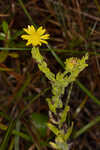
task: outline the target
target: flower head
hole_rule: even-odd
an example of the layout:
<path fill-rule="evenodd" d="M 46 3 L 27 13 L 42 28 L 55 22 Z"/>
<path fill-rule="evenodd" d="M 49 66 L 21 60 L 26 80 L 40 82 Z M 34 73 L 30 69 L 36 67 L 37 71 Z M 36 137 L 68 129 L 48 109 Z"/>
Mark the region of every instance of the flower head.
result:
<path fill-rule="evenodd" d="M 77 63 L 78 59 L 76 58 L 72 57 L 68 59 L 67 58 L 65 63 L 66 69 L 69 69 L 70 71 L 74 69 L 72 68 L 76 68 L 74 67 L 76 66 L 78 62 Z"/>
<path fill-rule="evenodd" d="M 28 25 L 28 28 L 24 28 L 24 31 L 28 34 L 26 35 L 22 35 L 21 38 L 28 41 L 26 44 L 27 46 L 31 44 L 34 46 L 40 45 L 40 47 L 42 43 L 47 44 L 49 43 L 45 40 L 49 39 L 49 34 L 45 34 L 46 30 L 42 28 L 44 27 L 41 26 L 36 30 L 33 25 Z"/>

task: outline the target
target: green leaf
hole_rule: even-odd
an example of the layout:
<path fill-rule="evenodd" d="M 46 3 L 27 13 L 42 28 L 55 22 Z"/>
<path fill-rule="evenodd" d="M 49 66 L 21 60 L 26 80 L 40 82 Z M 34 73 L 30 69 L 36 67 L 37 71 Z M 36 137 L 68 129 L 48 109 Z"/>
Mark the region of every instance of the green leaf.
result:
<path fill-rule="evenodd" d="M 31 116 L 32 121 L 37 130 L 39 131 L 40 135 L 40 136 L 45 137 L 46 135 L 47 128 L 48 116 L 47 116 L 43 114 L 36 113 L 32 113 Z"/>
<path fill-rule="evenodd" d="M 5 21 L 3 21 L 2 25 L 3 31 L 6 35 L 8 31 L 8 23 Z"/>
<path fill-rule="evenodd" d="M 1 52 L 0 53 L 0 63 L 3 63 L 6 59 L 8 55 L 8 51 L 3 51 Z"/>
<path fill-rule="evenodd" d="M 56 114 L 56 110 L 57 104 L 55 102 L 54 106 L 51 102 L 51 100 L 52 99 L 48 98 L 45 100 L 48 102 L 49 108 L 51 111 L 52 112 Z"/>
<path fill-rule="evenodd" d="M 67 112 L 69 111 L 70 107 L 69 106 L 65 106 L 64 110 L 62 111 L 60 115 L 61 117 L 60 121 L 59 122 L 60 128 L 62 126 L 65 121 L 67 116 Z"/>
<path fill-rule="evenodd" d="M 4 33 L 0 32 L 0 40 L 5 40 L 6 35 Z"/>
<path fill-rule="evenodd" d="M 51 131 L 57 136 L 59 133 L 60 132 L 58 128 L 57 128 L 53 125 L 50 123 L 48 123 L 48 126 Z"/>
<path fill-rule="evenodd" d="M 20 56 L 16 53 L 9 53 L 8 55 L 13 58 L 18 58 Z"/>
<path fill-rule="evenodd" d="M 64 137 L 64 139 L 66 142 L 69 138 L 72 132 L 73 126 L 73 121 L 72 124 L 70 128 L 68 128 L 67 132 Z"/>

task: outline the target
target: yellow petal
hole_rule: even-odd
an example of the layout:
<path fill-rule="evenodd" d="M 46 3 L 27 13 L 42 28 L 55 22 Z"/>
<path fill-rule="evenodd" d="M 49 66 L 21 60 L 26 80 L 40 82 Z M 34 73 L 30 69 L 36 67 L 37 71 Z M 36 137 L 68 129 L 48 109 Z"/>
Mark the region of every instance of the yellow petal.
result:
<path fill-rule="evenodd" d="M 24 28 L 23 30 L 27 33 L 30 34 L 29 29 Z"/>
<path fill-rule="evenodd" d="M 44 40 L 40 40 L 41 43 L 48 44 L 48 42 Z"/>
<path fill-rule="evenodd" d="M 49 36 L 49 34 L 44 34 L 46 35 L 43 35 L 42 34 L 41 39 L 49 39 L 50 34 Z"/>
<path fill-rule="evenodd" d="M 29 30 L 30 34 L 34 33 L 36 31 L 33 25 L 32 24 L 29 28 Z"/>
<path fill-rule="evenodd" d="M 33 42 L 30 41 L 29 40 L 26 44 L 27 47 L 29 45 Z"/>
<path fill-rule="evenodd" d="M 29 35 L 22 35 L 21 38 L 27 40 L 29 39 Z"/>
<path fill-rule="evenodd" d="M 39 27 L 37 31 L 38 33 L 39 35 L 40 33 L 40 36 L 44 34 L 46 32 L 45 28 L 44 30 L 42 26 L 40 27 Z"/>

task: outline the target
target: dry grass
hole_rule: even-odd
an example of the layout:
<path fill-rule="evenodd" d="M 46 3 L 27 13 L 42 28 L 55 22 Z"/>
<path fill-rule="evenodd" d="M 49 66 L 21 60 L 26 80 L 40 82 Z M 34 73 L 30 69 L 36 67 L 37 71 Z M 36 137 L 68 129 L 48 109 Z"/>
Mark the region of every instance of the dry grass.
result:
<path fill-rule="evenodd" d="M 82 89 L 76 84 L 74 84 L 73 89 L 71 96 L 70 103 L 71 110 L 69 116 L 69 120 L 74 120 L 74 130 L 76 131 L 83 128 L 86 124 L 90 123 L 98 116 L 100 116 L 100 105 L 96 103 L 94 99 L 100 99 L 100 40 L 100 3 L 96 0 L 92 1 L 86 0 L 24 0 L 24 8 L 23 10 L 21 0 L 16 1 L 12 0 L 11 1 L 5 0 L 7 1 L 0 1 L 0 40 L 1 38 L 1 32 L 4 32 L 2 22 L 5 21 L 8 23 L 9 31 L 11 35 L 9 39 L 9 32 L 5 32 L 5 38 L 0 41 L 0 49 L 2 50 L 0 53 L 0 142 L 2 150 L 13 150 L 32 150 L 37 148 L 42 150 L 43 149 L 47 150 L 51 148 L 48 145 L 48 140 L 53 137 L 48 129 L 44 137 L 40 137 L 38 132 L 35 128 L 30 117 L 31 114 L 35 112 L 45 114 L 43 115 L 47 117 L 48 107 L 45 101 L 45 98 L 50 96 L 50 90 L 46 88 L 51 87 L 49 83 L 42 73 L 38 69 L 35 60 L 32 60 L 30 52 L 25 48 L 25 43 L 21 40 L 20 36 L 22 28 L 34 22 L 37 26 L 43 25 L 47 30 L 51 37 L 49 43 L 52 47 L 58 56 L 64 61 L 66 57 L 73 56 L 81 57 L 86 51 L 90 54 L 88 62 L 89 66 L 80 74 L 79 78 L 80 82 L 84 85 L 95 98 L 93 99 Z M 69 142 L 72 143 L 72 150 L 100 150 L 100 130 L 99 123 L 95 123 L 95 125 L 90 128 L 78 137 L 74 139 L 74 132 L 73 130 L 73 135 Z M 44 55 L 47 62 L 52 71 L 56 73 L 59 69 L 61 71 L 62 69 L 55 58 L 52 55 L 47 48 L 43 46 L 41 49 L 41 53 Z M 18 135 L 13 131 L 15 130 L 19 131 Z M 8 50 L 9 47 L 9 51 L 4 51 L 4 47 Z M 65 98 L 68 90 L 66 88 Z M 26 8 L 29 14 L 24 10 Z M 20 135 L 19 133 L 23 133 L 25 135 Z M 14 148 L 10 149 L 11 145 Z M 23 51 L 20 51 L 22 47 Z M 7 127 L 9 128 L 7 133 Z M 12 47 L 12 51 L 10 51 Z M 76 111 L 81 110 L 78 112 Z"/>

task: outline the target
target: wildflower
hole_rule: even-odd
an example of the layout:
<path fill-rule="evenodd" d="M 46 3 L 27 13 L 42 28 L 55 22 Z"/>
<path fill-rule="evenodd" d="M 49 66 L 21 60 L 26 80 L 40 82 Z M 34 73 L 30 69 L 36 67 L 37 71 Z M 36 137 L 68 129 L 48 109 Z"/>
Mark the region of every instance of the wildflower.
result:
<path fill-rule="evenodd" d="M 29 26 L 31 25 L 28 25 L 28 28 L 24 28 L 24 31 L 28 34 L 26 35 L 22 35 L 21 38 L 28 41 L 26 44 L 27 46 L 31 44 L 34 46 L 40 45 L 40 47 L 42 43 L 47 44 L 49 43 L 45 40 L 49 39 L 49 34 L 45 34 L 46 30 L 42 28 L 44 27 L 41 26 L 36 30 L 33 25 Z"/>

